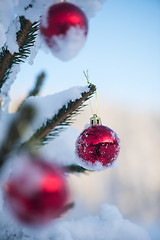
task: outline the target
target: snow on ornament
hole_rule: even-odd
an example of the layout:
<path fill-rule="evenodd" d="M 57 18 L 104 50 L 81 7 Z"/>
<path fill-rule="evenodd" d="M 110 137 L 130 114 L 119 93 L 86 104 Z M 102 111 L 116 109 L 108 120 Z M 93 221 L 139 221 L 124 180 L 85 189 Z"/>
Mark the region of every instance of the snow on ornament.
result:
<path fill-rule="evenodd" d="M 74 4 L 66 2 L 62 2 L 51 5 L 46 14 L 42 17 L 40 25 L 40 32 L 42 37 L 52 52 L 54 56 L 64 61 L 68 60 L 76 56 L 77 54 L 84 45 L 88 31 L 88 21 L 86 16 L 82 10 Z"/>
<path fill-rule="evenodd" d="M 120 141 L 117 135 L 113 130 L 106 126 L 102 125 L 101 120 L 95 113 L 92 118 L 90 120 L 90 126 L 83 131 L 79 136 L 76 142 L 76 147 L 77 163 L 86 169 L 93 170 L 101 170 L 107 167 L 111 167 L 115 166 L 116 160 L 117 160 L 120 149 Z"/>
<path fill-rule="evenodd" d="M 4 198 L 6 206 L 17 220 L 21 223 L 27 225 L 31 227 L 40 226 L 48 223 L 52 220 L 57 218 L 66 211 L 69 207 L 68 203 L 69 197 L 69 190 L 64 174 L 63 170 L 58 166 L 54 164 L 54 165 L 36 157 L 32 157 L 20 165 L 12 174 L 6 182 L 4 186 Z"/>

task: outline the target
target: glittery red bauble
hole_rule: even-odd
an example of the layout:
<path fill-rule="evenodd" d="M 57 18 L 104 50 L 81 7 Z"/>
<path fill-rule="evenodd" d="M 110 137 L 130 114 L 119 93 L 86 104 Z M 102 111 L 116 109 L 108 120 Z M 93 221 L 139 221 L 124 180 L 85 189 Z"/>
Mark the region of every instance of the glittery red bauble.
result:
<path fill-rule="evenodd" d="M 40 26 L 40 31 L 49 47 L 51 47 L 52 48 L 55 43 L 52 37 L 57 36 L 59 36 L 64 37 L 69 29 L 72 27 L 78 27 L 79 29 L 84 30 L 84 34 L 87 35 L 88 29 L 88 21 L 84 13 L 80 8 L 73 4 L 66 2 L 62 2 L 53 5 L 48 9 L 46 20 L 42 19 Z"/>
<path fill-rule="evenodd" d="M 76 152 L 78 156 L 78 157 L 82 159 L 83 163 L 85 162 L 87 167 L 87 164 L 95 166 L 94 165 L 94 164 L 99 163 L 104 167 L 108 167 L 112 165 L 117 158 L 119 153 L 120 147 L 120 141 L 117 135 L 114 131 L 107 127 L 102 125 L 91 125 L 91 126 L 84 130 L 80 135 L 77 140 L 76 145 Z"/>
<path fill-rule="evenodd" d="M 36 226 L 47 223 L 53 219 L 58 217 L 66 210 L 66 206 L 69 194 L 67 185 L 64 176 L 63 172 L 60 168 L 55 165 L 42 161 L 38 159 L 39 160 L 30 160 L 26 162 L 20 169 L 12 174 L 9 179 L 4 186 L 4 198 L 6 203 L 10 210 L 17 219 L 22 223 L 32 226 Z"/>

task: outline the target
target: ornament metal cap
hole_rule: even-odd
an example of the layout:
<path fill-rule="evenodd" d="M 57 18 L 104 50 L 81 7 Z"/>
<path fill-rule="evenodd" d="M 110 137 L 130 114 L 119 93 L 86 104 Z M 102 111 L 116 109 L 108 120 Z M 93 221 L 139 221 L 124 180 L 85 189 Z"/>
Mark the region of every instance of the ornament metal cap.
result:
<path fill-rule="evenodd" d="M 90 118 L 90 124 L 93 125 L 102 125 L 101 119 L 96 115 L 98 114 L 93 114 L 93 117 Z"/>

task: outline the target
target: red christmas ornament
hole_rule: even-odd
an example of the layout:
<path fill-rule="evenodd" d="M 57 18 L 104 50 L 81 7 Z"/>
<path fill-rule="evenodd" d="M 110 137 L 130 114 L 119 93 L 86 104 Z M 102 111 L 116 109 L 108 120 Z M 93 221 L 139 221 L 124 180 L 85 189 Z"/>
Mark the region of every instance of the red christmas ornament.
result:
<path fill-rule="evenodd" d="M 73 4 L 66 2 L 63 2 L 52 5 L 49 9 L 46 16 L 43 17 L 40 26 L 40 31 L 43 38 L 46 43 L 52 51 L 54 55 L 62 60 L 67 60 L 75 56 L 79 50 L 84 44 L 87 35 L 88 29 L 88 21 L 84 13 L 80 8 Z"/>
<path fill-rule="evenodd" d="M 63 213 L 67 210 L 67 202 L 69 195 L 67 184 L 62 169 L 56 166 L 38 159 L 31 159 L 25 163 L 18 171 L 11 175 L 9 179 L 6 183 L 4 189 L 5 202 L 13 214 L 18 220 L 20 222 L 32 226 L 36 226 L 47 223 L 53 219 L 57 218 Z"/>
<path fill-rule="evenodd" d="M 85 168 L 94 169 L 96 170 L 96 168 L 102 166 L 102 168 L 111 166 L 114 163 L 118 156 L 120 149 L 120 141 L 116 133 L 111 129 L 106 126 L 101 125 L 101 122 L 100 117 L 99 119 L 95 113 L 92 119 L 91 117 L 91 125 L 81 133 L 77 140 L 76 145 L 76 152 L 79 158 L 82 159 L 82 164 Z"/>

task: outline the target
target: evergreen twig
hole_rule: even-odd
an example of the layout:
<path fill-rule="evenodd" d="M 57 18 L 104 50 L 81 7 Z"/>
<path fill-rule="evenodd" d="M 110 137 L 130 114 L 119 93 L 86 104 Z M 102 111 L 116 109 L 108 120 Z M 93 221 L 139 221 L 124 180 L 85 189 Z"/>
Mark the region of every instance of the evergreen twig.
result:
<path fill-rule="evenodd" d="M 62 130 L 64 126 L 71 124 L 71 118 L 75 115 L 79 113 L 84 105 L 84 102 L 90 98 L 92 96 L 96 89 L 95 85 L 91 84 L 89 84 L 89 90 L 88 92 L 84 92 L 81 94 L 81 98 L 77 99 L 74 101 L 72 101 L 68 102 L 68 104 L 61 107 L 63 108 L 59 109 L 58 113 L 54 115 L 52 119 L 48 119 L 45 124 L 42 125 L 27 142 L 23 143 L 22 148 L 28 146 L 26 147 L 32 148 L 33 146 L 45 144 L 51 137 L 52 139 L 57 135 L 58 135 L 61 130 Z"/>
<path fill-rule="evenodd" d="M 43 72 L 40 74 L 39 74 L 36 80 L 35 86 L 34 87 L 29 93 L 27 97 L 27 98 L 33 96 L 37 96 L 39 93 L 44 82 L 45 77 L 45 73 Z"/>
<path fill-rule="evenodd" d="M 92 170 L 88 170 L 80 166 L 75 164 L 72 164 L 66 167 L 65 168 L 66 171 L 70 173 L 83 173 L 87 171 L 91 171 Z"/>
<path fill-rule="evenodd" d="M 8 129 L 8 132 L 5 137 L 0 148 L 0 168 L 2 167 L 9 153 L 12 152 L 18 142 L 23 135 L 30 122 L 31 122 L 35 115 L 35 111 L 33 107 L 29 105 L 25 106 L 24 106 L 18 114 L 17 112 L 16 118 L 12 120 L 12 121 Z"/>
<path fill-rule="evenodd" d="M 43 72 L 40 74 L 39 74 L 36 80 L 35 86 L 34 87 L 25 98 L 20 104 L 17 108 L 16 112 L 17 110 L 17 112 L 21 109 L 22 105 L 28 97 L 34 96 L 38 95 L 40 91 L 44 81 L 45 77 L 45 73 Z"/>

